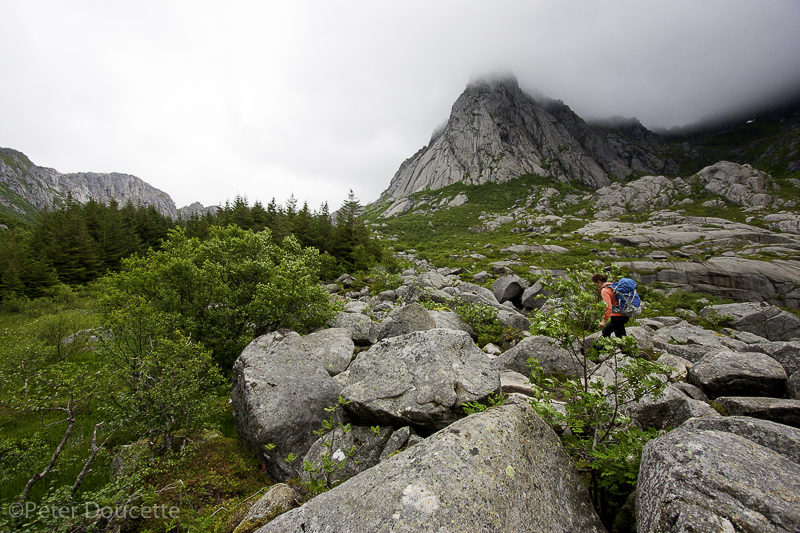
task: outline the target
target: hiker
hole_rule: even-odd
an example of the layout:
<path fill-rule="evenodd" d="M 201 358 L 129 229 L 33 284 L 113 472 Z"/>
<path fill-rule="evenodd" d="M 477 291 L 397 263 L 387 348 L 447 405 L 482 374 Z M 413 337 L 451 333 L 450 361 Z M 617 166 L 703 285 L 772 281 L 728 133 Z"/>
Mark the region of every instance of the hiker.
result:
<path fill-rule="evenodd" d="M 626 336 L 625 324 L 629 321 L 629 317 L 613 310 L 613 306 L 617 305 L 617 300 L 612 289 L 607 275 L 600 273 L 596 273 L 592 276 L 592 280 L 599 291 L 602 298 L 606 304 L 606 309 L 602 320 L 599 325 L 602 330 L 602 336 L 607 337 L 614 333 L 618 338 Z"/>

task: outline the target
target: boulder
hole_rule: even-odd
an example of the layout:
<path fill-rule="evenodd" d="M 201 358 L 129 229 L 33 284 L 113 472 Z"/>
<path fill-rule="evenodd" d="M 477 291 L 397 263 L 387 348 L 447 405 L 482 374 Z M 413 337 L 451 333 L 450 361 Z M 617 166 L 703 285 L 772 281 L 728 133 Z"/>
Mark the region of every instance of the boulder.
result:
<path fill-rule="evenodd" d="M 319 429 L 327 414 L 324 409 L 336 403 L 342 388 L 316 360 L 309 358 L 303 347 L 303 338 L 295 332 L 281 330 L 257 338 L 246 347 L 233 365 L 231 397 L 233 415 L 240 439 L 251 448 L 265 465 L 269 475 L 274 480 L 281 481 L 299 476 L 299 471 L 284 461 L 289 453 L 304 455 L 316 439 L 312 432 Z M 267 445 L 274 445 L 273 449 L 267 449 Z"/>
<path fill-rule="evenodd" d="M 297 507 L 300 497 L 290 486 L 283 483 L 279 483 L 274 485 L 254 504 L 250 508 L 244 519 L 239 524 L 236 528 L 233 533 L 251 533 L 272 520 L 277 516 L 287 511 Z"/>
<path fill-rule="evenodd" d="M 726 396 L 717 398 L 715 402 L 724 408 L 728 415 L 737 416 L 746 416 L 774 422 L 794 427 L 800 428 L 800 400 L 775 398 L 755 397 L 738 397 Z"/>
<path fill-rule="evenodd" d="M 721 431 L 736 434 L 759 445 L 769 449 L 781 455 L 796 464 L 800 464 L 800 429 L 771 421 L 744 416 L 729 416 L 725 417 L 688 420 L 681 429 L 690 430 Z"/>
<path fill-rule="evenodd" d="M 783 397 L 787 376 L 782 366 L 775 360 L 764 354 L 753 352 L 736 352 L 726 351 L 710 353 L 695 363 L 689 371 L 689 381 L 702 389 L 709 397 L 714 398 L 725 395 L 739 395 Z"/>
<path fill-rule="evenodd" d="M 661 328 L 651 335 L 653 347 L 657 349 L 682 358 L 694 363 L 709 353 L 724 351 L 749 351 L 749 346 L 745 343 L 688 323 L 684 320 L 678 323 Z"/>
<path fill-rule="evenodd" d="M 495 307 L 499 307 L 499 303 L 495 297 L 492 291 L 482 286 L 464 282 L 457 286 L 461 291 L 460 297 L 466 294 L 472 294 L 480 296 L 484 303 Z"/>
<path fill-rule="evenodd" d="M 351 275 L 345 273 L 340 276 L 336 281 L 342 284 L 344 288 L 348 288 L 355 284 L 357 280 Z"/>
<path fill-rule="evenodd" d="M 380 292 L 377 297 L 378 301 L 396 302 L 397 296 L 394 290 L 386 290 Z"/>
<path fill-rule="evenodd" d="M 347 369 L 353 357 L 354 343 L 348 330 L 343 328 L 330 328 L 307 335 L 302 339 L 302 346 L 308 357 L 318 362 L 331 376 L 335 376 Z"/>
<path fill-rule="evenodd" d="M 408 532 L 427 531 L 435 532 L 556 531 L 605 532 L 604 528 L 594 511 L 586 489 L 555 434 L 525 402 L 493 408 L 461 420 L 431 436 L 419 444 L 396 455 L 280 517 L 261 529 L 260 533 L 338 532 L 369 533 L 380 531 Z"/>
<path fill-rule="evenodd" d="M 434 320 L 437 328 L 458 330 L 467 332 L 470 336 L 474 336 L 474 329 L 468 324 L 457 314 L 451 311 L 438 311 L 434 310 L 429 312 L 431 316 Z"/>
<path fill-rule="evenodd" d="M 414 430 L 409 426 L 405 426 L 395 431 L 394 431 L 385 446 L 378 461 L 383 461 L 395 454 L 399 452 L 406 447 L 409 447 L 415 444 L 414 440 L 419 438 Z"/>
<path fill-rule="evenodd" d="M 786 342 L 777 341 L 779 342 L 763 342 L 750 345 L 749 351 L 756 351 L 765 353 L 780 363 L 788 375 L 792 375 L 800 371 L 800 342 L 796 341 Z"/>
<path fill-rule="evenodd" d="M 382 340 L 360 355 L 350 366 L 348 384 L 340 394 L 350 401 L 344 408 L 357 419 L 397 427 L 408 425 L 428 431 L 439 430 L 463 416 L 460 406 L 467 402 L 485 400 L 489 394 L 500 390 L 499 372 L 484 353 L 477 347 L 466 332 L 442 329 L 432 329 Z"/>
<path fill-rule="evenodd" d="M 522 307 L 530 309 L 540 309 L 544 304 L 545 300 L 542 295 L 546 294 L 543 284 L 541 282 L 537 281 L 534 285 L 525 289 L 520 298 L 520 302 Z"/>
<path fill-rule="evenodd" d="M 412 303 L 395 308 L 383 321 L 378 328 L 377 339 L 380 340 L 391 337 L 402 335 L 416 331 L 424 331 L 436 328 L 436 323 L 434 319 L 427 310 L 421 305 L 417 303 Z"/>
<path fill-rule="evenodd" d="M 492 292 L 497 301 L 500 303 L 516 299 L 521 295 L 524 290 L 524 283 L 517 275 L 504 275 L 497 279 L 492 285 Z"/>
<path fill-rule="evenodd" d="M 646 444 L 643 451 L 637 486 L 637 532 L 642 533 L 672 533 L 683 532 L 710 533 L 743 531 L 752 532 L 800 531 L 800 465 L 773 451 L 733 433 L 695 429 L 689 426 L 681 427 Z"/>
<path fill-rule="evenodd" d="M 377 428 L 377 434 L 370 427 L 358 426 L 351 426 L 347 432 L 340 427 L 336 427 L 316 441 L 302 460 L 303 465 L 311 465 L 303 470 L 300 478 L 307 483 L 310 479 L 325 480 L 330 484 L 336 484 L 378 464 L 385 448 L 394 432 L 393 428 L 386 426 Z M 332 472 L 327 472 L 325 468 L 326 458 L 332 463 Z"/>
<path fill-rule="evenodd" d="M 511 370 L 527 376 L 531 374 L 527 359 L 534 358 L 538 359 L 541 366 L 546 375 L 582 376 L 582 371 L 578 363 L 567 350 L 558 345 L 554 339 L 544 336 L 531 336 L 522 340 L 515 346 L 498 357 L 494 363 L 499 370 Z M 587 361 L 591 368 L 595 367 L 594 363 Z"/>
<path fill-rule="evenodd" d="M 712 316 L 721 317 L 730 317 L 724 321 L 734 329 L 749 332 L 772 341 L 786 341 L 800 337 L 800 318 L 777 307 L 763 302 L 747 302 L 709 306 L 701 310 L 701 315 L 705 318 Z"/>
<path fill-rule="evenodd" d="M 685 359 L 669 353 L 664 353 L 655 361 L 658 363 L 667 366 L 673 369 L 673 372 L 669 375 L 670 381 L 684 381 L 687 377 L 688 371 L 693 365 L 692 363 Z"/>
<path fill-rule="evenodd" d="M 447 286 L 451 285 L 451 282 L 437 271 L 434 270 L 425 272 L 418 277 L 418 284 L 422 287 L 427 287 L 435 290 L 439 290 Z"/>
<path fill-rule="evenodd" d="M 498 310 L 497 318 L 504 326 L 521 330 L 526 331 L 530 328 L 530 321 L 523 315 L 516 311 L 502 308 Z"/>
<path fill-rule="evenodd" d="M 396 297 L 402 299 L 403 302 L 409 303 L 417 301 L 420 297 L 422 293 L 420 287 L 412 283 L 402 285 L 395 290 Z"/>
<path fill-rule="evenodd" d="M 533 397 L 534 393 L 531 382 L 528 377 L 520 373 L 509 370 L 505 370 L 500 373 L 501 389 L 504 394 L 520 394 L 529 397 Z"/>
<path fill-rule="evenodd" d="M 786 390 L 787 388 L 787 398 L 793 399 L 800 400 L 800 372 L 795 372 L 787 381 Z"/>
<path fill-rule="evenodd" d="M 360 345 L 367 344 L 372 344 L 377 342 L 377 333 L 378 329 L 375 323 L 366 315 L 354 313 L 339 312 L 329 323 L 332 328 L 340 328 L 348 331 L 353 342 Z"/>
<path fill-rule="evenodd" d="M 658 429 L 665 429 L 679 426 L 691 418 L 720 417 L 720 414 L 705 402 L 693 399 L 688 396 L 681 390 L 673 385 L 668 385 L 663 394 L 657 401 L 649 395 L 637 402 L 627 405 L 625 411 L 638 426 L 643 429 L 653 428 Z"/>
<path fill-rule="evenodd" d="M 492 276 L 486 271 L 482 271 L 472 276 L 472 280 L 476 283 L 478 284 L 482 284 L 489 280 Z"/>

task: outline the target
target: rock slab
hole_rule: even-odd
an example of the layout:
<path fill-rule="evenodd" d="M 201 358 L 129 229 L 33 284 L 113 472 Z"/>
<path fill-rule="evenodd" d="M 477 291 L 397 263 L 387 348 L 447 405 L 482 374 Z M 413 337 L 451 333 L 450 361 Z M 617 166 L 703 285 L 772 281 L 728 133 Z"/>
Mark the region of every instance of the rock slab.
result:
<path fill-rule="evenodd" d="M 709 533 L 745 531 L 755 533 L 800 531 L 800 465 L 771 450 L 733 433 L 702 430 L 682 427 L 651 441 L 644 448 L 637 488 L 637 532 L 642 533 Z"/>
<path fill-rule="evenodd" d="M 336 403 L 341 387 L 328 373 L 320 362 L 309 358 L 303 346 L 303 337 L 292 331 L 283 330 L 264 335 L 251 342 L 244 350 L 233 366 L 231 398 L 233 415 L 240 438 L 264 463 L 271 478 L 280 481 L 299 476 L 299 472 L 283 459 L 290 453 L 304 455 L 316 439 L 312 432 L 322 427 L 322 421 L 327 418 L 326 408 Z M 269 451 L 266 445 L 275 445 Z"/>
<path fill-rule="evenodd" d="M 356 533 L 428 531 L 442 533 L 511 531 L 516 533 L 537 532 L 605 532 L 594 511 L 587 492 L 556 435 L 526 403 L 506 405 L 467 417 L 431 436 L 421 443 L 387 460 L 276 519 L 261 529 L 259 533 L 341 532 Z"/>
<path fill-rule="evenodd" d="M 466 332 L 438 328 L 422 332 L 415 332 L 382 340 L 358 357 L 350 366 L 347 384 L 340 394 L 350 402 L 344 408 L 357 419 L 397 427 L 408 425 L 430 431 L 439 430 L 463 416 L 459 408 L 463 403 L 486 399 L 489 394 L 500 390 L 499 372 L 488 357 L 477 347 Z"/>

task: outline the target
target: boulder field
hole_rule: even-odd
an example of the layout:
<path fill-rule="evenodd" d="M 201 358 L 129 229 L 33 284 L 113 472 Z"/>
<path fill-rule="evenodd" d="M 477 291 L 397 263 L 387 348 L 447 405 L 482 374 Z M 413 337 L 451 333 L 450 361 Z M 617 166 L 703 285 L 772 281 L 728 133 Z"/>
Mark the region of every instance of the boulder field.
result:
<path fill-rule="evenodd" d="M 571 355 L 544 336 L 528 336 L 496 357 L 477 347 L 466 324 L 454 313 L 444 310 L 430 311 L 417 302 L 421 296 L 438 294 L 443 301 L 481 302 L 504 311 L 504 323 L 527 327 L 522 295 L 530 287 L 516 276 L 500 276 L 492 290 L 459 280 L 452 272 L 417 262 L 418 270 L 405 273 L 402 287 L 373 296 L 356 292 L 328 328 L 303 337 L 292 331 L 274 331 L 251 342 L 233 368 L 232 407 L 240 437 L 258 455 L 274 481 L 324 479 L 336 486 L 296 508 L 269 500 L 259 504 L 269 515 L 247 517 L 261 532 L 486 531 L 605 531 L 580 478 L 554 431 L 534 412 L 525 396 L 528 357 L 538 357 L 546 374 L 576 374 Z M 797 384 L 800 367 L 800 342 L 792 321 L 768 304 L 707 307 L 703 312 L 726 317 L 728 329 L 714 333 L 675 317 L 642 318 L 628 330 L 671 370 L 665 395 L 626 405 L 626 413 L 641 428 L 673 429 L 645 446 L 634 504 L 638 531 L 800 531 L 800 397 Z M 484 402 L 500 391 L 512 394 L 506 404 L 467 416 L 463 404 Z M 326 473 L 325 459 L 337 461 L 342 467 Z"/>

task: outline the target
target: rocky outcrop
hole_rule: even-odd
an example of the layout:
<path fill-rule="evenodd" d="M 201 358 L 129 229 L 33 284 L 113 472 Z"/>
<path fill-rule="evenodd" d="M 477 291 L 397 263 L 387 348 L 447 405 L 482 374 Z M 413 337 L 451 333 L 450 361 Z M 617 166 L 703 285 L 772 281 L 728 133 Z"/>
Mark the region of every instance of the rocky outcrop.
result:
<path fill-rule="evenodd" d="M 182 220 L 186 220 L 196 216 L 197 217 L 202 217 L 207 214 L 216 215 L 220 208 L 218 205 L 205 207 L 199 202 L 195 202 L 187 206 L 177 209 L 177 216 Z"/>
<path fill-rule="evenodd" d="M 670 211 L 653 213 L 648 221 L 639 223 L 630 223 L 614 221 L 596 221 L 590 222 L 574 233 L 591 237 L 600 234 L 608 234 L 611 243 L 627 246 L 647 248 L 683 247 L 705 241 L 717 247 L 728 247 L 743 246 L 751 243 L 764 244 L 785 244 L 794 245 L 800 242 L 796 235 L 776 233 L 772 231 L 747 224 L 732 222 L 724 219 L 711 217 L 687 217 Z"/>
<path fill-rule="evenodd" d="M 402 164 L 379 201 L 399 200 L 388 212 L 394 214 L 403 210 L 398 207 L 405 197 L 424 190 L 435 190 L 455 183 L 480 184 L 491 182 L 504 182 L 524 174 L 547 176 L 562 181 L 583 183 L 595 188 L 610 184 L 610 178 L 624 178 L 635 172 L 658 172 L 669 165 L 655 153 L 662 140 L 639 125 L 630 123 L 599 127 L 588 125 L 560 101 L 545 101 L 539 103 L 521 91 L 514 76 L 492 79 L 482 79 L 471 82 L 454 104 L 446 126 L 433 134 L 430 143 Z"/>
<path fill-rule="evenodd" d="M 152 206 L 162 215 L 173 218 L 177 216 L 175 204 L 167 194 L 151 186 L 135 176 L 117 173 L 102 174 L 96 173 L 84 173 L 62 174 L 53 169 L 36 166 L 22 153 L 6 148 L 0 148 L 0 183 L 31 205 L 38 209 L 63 203 L 69 193 L 75 202 L 84 203 L 92 199 L 105 204 L 114 199 L 120 206 L 129 201 L 135 205 Z"/>
<path fill-rule="evenodd" d="M 258 531 L 264 533 L 312 531 L 371 533 L 378 531 L 412 532 L 421 531 L 453 532 L 503 531 L 526 532 L 558 531 L 605 532 L 593 509 L 586 489 L 554 433 L 525 402 L 494 408 L 461 420 L 431 436 L 412 448 L 381 463 L 297 508 L 282 515 Z"/>
<path fill-rule="evenodd" d="M 733 257 L 715 257 L 705 261 L 696 262 L 690 261 L 625 261 L 615 263 L 620 267 L 639 273 L 643 283 L 648 284 L 657 281 L 671 284 L 686 291 L 706 293 L 740 302 L 763 302 L 793 308 L 800 308 L 800 291 L 797 287 L 800 279 L 800 262 L 789 260 L 777 260 L 769 262 Z"/>
<path fill-rule="evenodd" d="M 596 191 L 593 199 L 597 208 L 602 214 L 597 218 L 608 218 L 631 211 L 640 211 L 671 206 L 677 196 L 690 194 L 690 187 L 681 179 L 671 180 L 663 176 L 646 176 L 627 184 L 617 182 Z"/>
<path fill-rule="evenodd" d="M 764 302 L 754 302 L 750 303 L 739 303 L 708 306 L 701 311 L 701 317 L 716 317 L 725 321 L 727 325 L 735 329 L 752 333 L 772 341 L 786 341 L 800 337 L 800 319 L 795 315 L 782 310 L 775 306 L 769 305 Z M 800 284 L 800 278 L 796 281 Z"/>
<path fill-rule="evenodd" d="M 749 165 L 742 165 L 726 161 L 722 161 L 705 168 L 695 175 L 689 178 L 689 182 L 700 186 L 707 192 L 720 195 L 731 203 L 748 207 L 759 206 L 765 207 L 771 205 L 775 199 L 767 193 L 771 184 L 777 189 L 768 175 L 755 169 Z"/>

